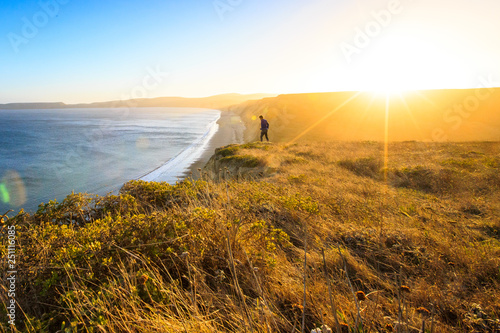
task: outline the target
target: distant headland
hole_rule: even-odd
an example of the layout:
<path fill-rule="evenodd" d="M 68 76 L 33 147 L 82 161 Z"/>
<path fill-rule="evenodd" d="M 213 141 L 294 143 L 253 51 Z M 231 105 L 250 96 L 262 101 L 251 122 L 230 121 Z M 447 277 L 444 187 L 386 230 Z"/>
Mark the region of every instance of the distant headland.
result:
<path fill-rule="evenodd" d="M 130 107 L 189 107 L 212 108 L 221 108 L 251 100 L 258 100 L 263 98 L 277 96 L 272 94 L 243 94 L 231 93 L 229 94 L 224 94 L 198 98 L 172 97 L 145 98 L 141 99 L 119 100 L 103 102 L 71 104 L 60 102 L 16 103 L 0 104 L 0 109 L 50 109 L 55 108 L 59 109 L 64 108 L 107 108 Z"/>

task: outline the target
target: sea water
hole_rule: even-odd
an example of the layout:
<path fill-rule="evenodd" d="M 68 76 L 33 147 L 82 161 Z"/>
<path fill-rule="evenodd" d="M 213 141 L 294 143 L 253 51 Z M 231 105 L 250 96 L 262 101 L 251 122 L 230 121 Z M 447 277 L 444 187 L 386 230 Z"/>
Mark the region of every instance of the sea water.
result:
<path fill-rule="evenodd" d="M 26 211 L 35 211 L 40 203 L 55 199 L 60 201 L 72 192 L 84 192 L 102 195 L 111 192 L 117 192 L 126 181 L 137 179 L 174 183 L 185 175 L 187 169 L 203 152 L 209 140 L 217 130 L 220 111 L 216 110 L 189 108 L 127 108 L 99 109 L 84 109 L 30 110 L 0 110 L 0 215 L 11 209 L 16 211 L 23 207 Z"/>

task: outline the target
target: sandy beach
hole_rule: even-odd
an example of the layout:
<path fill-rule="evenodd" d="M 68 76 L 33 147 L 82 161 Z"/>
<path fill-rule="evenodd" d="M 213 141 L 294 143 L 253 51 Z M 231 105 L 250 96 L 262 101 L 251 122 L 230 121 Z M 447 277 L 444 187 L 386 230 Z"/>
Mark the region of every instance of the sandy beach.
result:
<path fill-rule="evenodd" d="M 210 158 L 215 153 L 215 149 L 224 146 L 231 144 L 239 144 L 244 143 L 244 136 L 245 126 L 239 116 L 233 112 L 229 111 L 222 111 L 221 117 L 218 121 L 219 128 L 208 144 L 207 147 L 203 153 L 189 168 L 182 177 L 188 177 L 192 175 L 195 180 L 200 176 L 198 169 L 204 167 Z"/>

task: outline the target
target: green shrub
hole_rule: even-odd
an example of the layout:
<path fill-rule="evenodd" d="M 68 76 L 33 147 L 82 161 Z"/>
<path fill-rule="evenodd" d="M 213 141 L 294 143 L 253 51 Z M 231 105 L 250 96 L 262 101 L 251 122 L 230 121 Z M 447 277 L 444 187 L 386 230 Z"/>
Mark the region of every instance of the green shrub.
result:
<path fill-rule="evenodd" d="M 462 169 L 464 169 L 470 171 L 474 171 L 477 169 L 477 165 L 474 159 L 455 159 L 451 158 L 445 160 L 441 162 L 441 165 L 445 166 L 449 166 L 456 167 Z"/>
<path fill-rule="evenodd" d="M 228 156 L 221 159 L 220 162 L 223 163 L 231 164 L 232 166 L 243 167 L 248 167 L 252 168 L 264 165 L 263 160 L 262 162 L 259 158 L 249 155 L 237 155 L 235 156 Z"/>
<path fill-rule="evenodd" d="M 223 147 L 216 150 L 215 154 L 218 156 L 224 157 L 236 155 L 236 153 L 240 150 L 240 146 L 236 145 L 229 145 L 224 147 Z"/>

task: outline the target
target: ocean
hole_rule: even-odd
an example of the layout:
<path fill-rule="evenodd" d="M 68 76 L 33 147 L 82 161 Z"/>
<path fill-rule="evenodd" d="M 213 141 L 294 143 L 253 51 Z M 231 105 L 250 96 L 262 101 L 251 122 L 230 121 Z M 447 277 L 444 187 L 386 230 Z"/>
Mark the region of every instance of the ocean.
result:
<path fill-rule="evenodd" d="M 118 191 L 125 182 L 136 179 L 174 183 L 184 176 L 189 166 L 198 159 L 217 130 L 220 111 L 194 108 L 120 108 L 100 109 L 91 108 L 85 109 L 17 110 L 0 110 L 0 216 L 11 208 L 16 212 L 21 208 L 34 213 L 40 203 L 55 199 L 60 202 L 71 192 L 84 192 L 102 195 Z"/>

